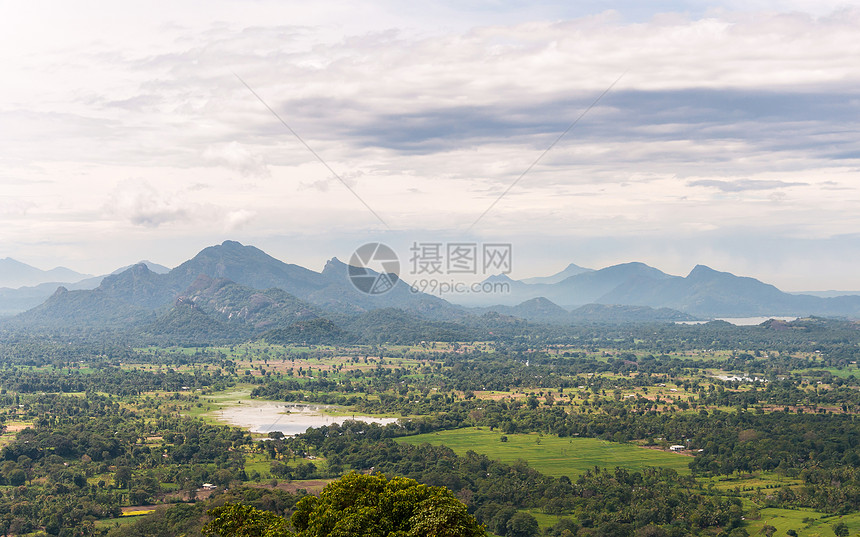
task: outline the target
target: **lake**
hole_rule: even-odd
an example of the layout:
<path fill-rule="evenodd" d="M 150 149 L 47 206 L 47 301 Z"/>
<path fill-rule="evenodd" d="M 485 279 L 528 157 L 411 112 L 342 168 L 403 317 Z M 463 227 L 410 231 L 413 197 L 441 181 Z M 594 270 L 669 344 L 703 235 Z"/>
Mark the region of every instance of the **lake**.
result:
<path fill-rule="evenodd" d="M 737 326 L 752 326 L 761 324 L 771 319 L 780 320 L 790 322 L 798 319 L 798 316 L 761 316 L 757 317 L 753 317 L 731 318 L 727 317 L 713 319 L 727 322 Z M 677 321 L 676 324 L 706 324 L 708 321 Z"/>
<path fill-rule="evenodd" d="M 333 416 L 324 412 L 338 408 L 326 405 L 288 403 L 265 401 L 243 401 L 238 405 L 225 408 L 214 413 L 218 420 L 235 426 L 248 429 L 252 432 L 264 434 L 274 431 L 279 431 L 288 436 L 304 433 L 308 428 L 342 423 L 348 420 L 354 420 L 369 423 L 377 423 L 383 425 L 396 422 L 398 418 L 386 418 L 356 415 L 349 415 Z"/>

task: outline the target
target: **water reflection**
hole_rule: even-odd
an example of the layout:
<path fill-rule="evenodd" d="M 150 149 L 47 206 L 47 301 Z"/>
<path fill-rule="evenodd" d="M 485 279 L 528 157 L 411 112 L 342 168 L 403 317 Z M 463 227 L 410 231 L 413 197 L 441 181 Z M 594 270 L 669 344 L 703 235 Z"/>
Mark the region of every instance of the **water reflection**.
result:
<path fill-rule="evenodd" d="M 215 413 L 219 420 L 230 424 L 248 429 L 255 433 L 267 433 L 280 430 L 284 435 L 291 436 L 305 432 L 309 428 L 342 423 L 348 420 L 362 421 L 368 423 L 377 423 L 382 425 L 396 422 L 397 418 L 385 418 L 357 415 L 346 415 L 332 416 L 323 412 L 327 410 L 337 408 L 329 405 L 296 403 L 285 403 L 261 401 L 244 401 L 239 405 L 223 409 Z"/>

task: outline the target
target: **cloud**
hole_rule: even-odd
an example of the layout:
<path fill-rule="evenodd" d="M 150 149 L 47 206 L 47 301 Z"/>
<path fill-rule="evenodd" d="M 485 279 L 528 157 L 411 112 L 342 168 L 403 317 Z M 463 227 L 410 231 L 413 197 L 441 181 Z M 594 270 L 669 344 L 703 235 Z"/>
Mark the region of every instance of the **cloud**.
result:
<path fill-rule="evenodd" d="M 257 213 L 254 211 L 243 209 L 236 209 L 228 212 L 225 216 L 225 231 L 234 231 L 242 228 L 248 225 L 253 220 Z"/>
<path fill-rule="evenodd" d="M 270 172 L 263 158 L 238 142 L 233 141 L 225 144 L 212 145 L 203 150 L 202 158 L 209 163 L 225 167 L 231 170 L 238 172 L 244 177 L 270 177 Z"/>
<path fill-rule="evenodd" d="M 197 238 L 239 228 L 248 239 L 286 228 L 299 234 L 322 229 L 333 235 L 372 233 L 379 223 L 231 73 L 235 71 L 392 226 L 402 230 L 439 229 L 459 233 L 490 205 L 620 73 L 628 73 L 482 220 L 479 233 L 541 237 L 658 235 L 666 239 L 680 230 L 722 229 L 741 224 L 765 234 L 791 223 L 794 232 L 821 238 L 860 226 L 855 203 L 860 193 L 860 140 L 856 127 L 860 9 L 833 12 L 839 0 L 790 0 L 800 12 L 778 11 L 764 0 L 638 2 L 485 2 L 465 7 L 454 2 L 403 7 L 389 2 L 356 7 L 341 1 L 336 8 L 263 0 L 250 7 L 215 1 L 205 12 L 180 4 L 167 23 L 159 10 L 110 8 L 103 19 L 58 3 L 49 17 L 31 8 L 0 39 L 16 45 L 0 48 L 9 83 L 0 86 L 0 143 L 16 161 L 0 159 L 0 174 L 26 179 L 3 195 L 35 201 L 39 210 L 0 205 L 33 240 L 87 227 L 97 213 L 94 229 L 125 221 L 163 239 Z M 104 208 L 86 195 L 92 189 L 109 194 Z M 116 177 L 141 178 L 116 185 Z"/>
<path fill-rule="evenodd" d="M 138 180 L 128 180 L 119 184 L 110 195 L 106 207 L 110 214 L 127 220 L 134 225 L 151 228 L 155 228 L 167 223 L 186 220 L 189 216 L 188 208 L 184 206 L 181 201 L 176 198 L 159 193 L 155 188 L 146 181 Z"/>
<path fill-rule="evenodd" d="M 0 217 L 20 217 L 26 215 L 28 211 L 36 206 L 33 202 L 13 197 L 0 197 Z"/>
<path fill-rule="evenodd" d="M 799 186 L 808 186 L 810 183 L 796 182 L 788 182 L 777 180 L 753 180 L 749 179 L 729 180 L 700 180 L 688 182 L 688 186 L 698 186 L 715 188 L 723 192 L 737 192 L 761 190 L 769 190 Z"/>

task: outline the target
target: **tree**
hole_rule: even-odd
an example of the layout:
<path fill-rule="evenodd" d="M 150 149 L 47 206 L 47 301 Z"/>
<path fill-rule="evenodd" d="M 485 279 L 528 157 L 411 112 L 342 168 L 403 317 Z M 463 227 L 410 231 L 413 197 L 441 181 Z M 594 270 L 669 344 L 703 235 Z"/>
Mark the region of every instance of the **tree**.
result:
<path fill-rule="evenodd" d="M 132 473 L 130 467 L 125 466 L 118 467 L 114 476 L 114 481 L 118 488 L 128 488 L 132 477 Z"/>
<path fill-rule="evenodd" d="M 849 534 L 849 529 L 847 525 L 844 521 L 840 521 L 833 525 L 833 531 L 836 537 L 847 537 Z"/>
<path fill-rule="evenodd" d="M 488 524 L 491 531 L 499 535 L 506 536 L 508 531 L 507 526 L 508 522 L 518 511 L 512 506 L 504 506 L 496 512 L 494 516 L 490 520 Z"/>
<path fill-rule="evenodd" d="M 529 513 L 520 511 L 513 515 L 507 523 L 507 537 L 534 537 L 538 534 L 539 526 L 537 521 L 534 516 Z"/>
<path fill-rule="evenodd" d="M 778 529 L 774 526 L 767 524 L 765 524 L 762 528 L 759 533 L 764 535 L 767 537 L 772 537 L 777 530 Z"/>
<path fill-rule="evenodd" d="M 328 537 L 358 535 L 370 537 L 393 535 L 404 537 L 481 537 L 485 535 L 484 529 L 467 511 L 465 506 L 446 488 L 422 485 L 411 479 L 396 477 L 389 481 L 384 475 L 367 475 L 351 473 L 325 487 L 319 497 L 308 496 L 299 501 L 291 520 L 300 537 Z"/>
<path fill-rule="evenodd" d="M 24 484 L 27 477 L 25 471 L 19 468 L 16 468 L 9 473 L 7 477 L 8 484 L 12 486 L 20 486 Z"/>
<path fill-rule="evenodd" d="M 210 537 L 285 537 L 291 535 L 288 529 L 286 520 L 271 512 L 257 509 L 253 507 L 239 504 L 227 504 L 208 511 L 208 515 L 213 518 L 203 529 L 203 533 Z"/>
<path fill-rule="evenodd" d="M 129 492 L 129 501 L 131 505 L 141 505 L 145 503 L 148 499 L 149 495 L 146 491 L 138 488 L 133 490 Z"/>

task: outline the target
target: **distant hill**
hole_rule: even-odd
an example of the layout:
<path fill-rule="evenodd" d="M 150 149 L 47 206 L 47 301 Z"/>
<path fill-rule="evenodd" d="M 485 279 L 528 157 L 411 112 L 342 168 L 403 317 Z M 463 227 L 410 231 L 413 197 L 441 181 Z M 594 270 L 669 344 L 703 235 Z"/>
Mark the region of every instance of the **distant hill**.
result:
<path fill-rule="evenodd" d="M 693 316 L 668 308 L 662 308 L 656 309 L 645 306 L 590 304 L 569 311 L 557 305 L 545 298 L 539 297 L 522 303 L 516 306 L 494 306 L 480 309 L 520 318 L 535 322 L 558 324 L 566 324 L 588 322 L 665 322 L 688 321 L 697 320 Z"/>
<path fill-rule="evenodd" d="M 645 279 L 629 281 L 600 298 L 597 302 L 666 307 L 699 316 L 716 317 L 738 317 L 766 315 L 825 315 L 860 316 L 860 297 L 823 298 L 785 293 L 773 286 L 748 277 L 739 277 L 727 272 L 719 272 L 703 265 L 697 265 L 686 278 L 674 277 L 657 281 Z"/>
<path fill-rule="evenodd" d="M 550 276 L 529 278 L 518 280 L 527 284 L 553 284 L 561 282 L 569 277 L 584 273 L 585 272 L 590 272 L 594 269 L 584 268 L 575 264 L 571 263 L 563 270 Z"/>
<path fill-rule="evenodd" d="M 68 290 L 74 290 L 71 284 L 64 285 L 57 283 L 44 283 L 34 286 L 26 286 L 14 289 L 10 288 L 0 288 L 0 317 L 11 316 L 31 309 L 43 303 L 61 286 Z M 95 288 L 98 284 L 91 286 L 90 289 Z"/>
<path fill-rule="evenodd" d="M 740 277 L 727 272 L 721 272 L 699 264 L 685 277 L 670 275 L 641 263 L 626 263 L 597 270 L 578 273 L 555 283 L 529 283 L 513 280 L 504 275 L 491 277 L 485 281 L 505 284 L 508 292 L 464 297 L 463 303 L 487 307 L 494 303 L 513 307 L 540 296 L 569 310 L 590 304 L 637 306 L 655 309 L 667 308 L 699 318 L 805 315 L 821 315 L 860 318 L 860 295 L 825 297 L 785 293 L 773 286 L 750 277 Z M 458 301 L 461 297 L 449 296 L 449 300 Z"/>
<path fill-rule="evenodd" d="M 79 275 L 84 279 L 52 280 L 34 285 L 26 285 L 15 288 L 7 287 L 0 287 L 0 317 L 14 315 L 28 310 L 42 303 L 56 291 L 58 287 L 63 287 L 70 291 L 95 289 L 109 275 L 93 276 Z M 162 274 L 170 271 L 167 267 L 147 261 L 142 261 L 151 271 L 157 274 Z M 110 275 L 117 275 L 135 266 L 129 265 L 113 271 Z"/>
<path fill-rule="evenodd" d="M 860 295 L 860 291 L 845 291 L 829 290 L 827 291 L 812 291 L 794 292 L 790 292 L 790 294 L 797 295 L 806 295 L 819 297 L 824 298 L 832 298 L 844 296 L 855 295 Z"/>
<path fill-rule="evenodd" d="M 570 312 L 570 318 L 576 322 L 595 322 L 616 323 L 639 322 L 669 322 L 690 321 L 697 320 L 693 316 L 668 308 L 653 308 L 646 306 L 590 304 L 578 308 Z"/>
<path fill-rule="evenodd" d="M 8 257 L 0 260 L 0 287 L 15 288 L 26 286 L 34 286 L 49 282 L 76 282 L 92 276 L 87 274 L 83 274 L 64 267 L 58 267 L 48 270 L 42 270 Z"/>
<path fill-rule="evenodd" d="M 158 274 L 150 270 L 147 265 L 141 263 L 133 266 L 123 272 L 106 276 L 94 291 L 98 291 L 129 304 L 152 310 L 171 303 L 189 285 L 177 278 L 170 278 L 168 274 Z"/>
<path fill-rule="evenodd" d="M 378 295 L 363 294 L 350 283 L 348 265 L 333 257 L 320 272 L 280 261 L 257 248 L 230 241 L 204 249 L 174 269 L 164 272 L 164 267 L 143 262 L 102 278 L 95 289 L 35 287 L 0 291 L 0 301 L 34 307 L 3 323 L 11 327 L 115 327 L 151 337 L 190 341 L 209 333 L 233 340 L 255 338 L 273 330 L 286 330 L 281 337 L 302 337 L 331 329 L 321 319 L 328 319 L 348 337 L 367 342 L 384 341 L 399 337 L 404 340 L 467 340 L 492 334 L 495 326 L 510 333 L 516 319 L 529 322 L 516 326 L 517 333 L 528 333 L 530 323 L 567 324 L 593 322 L 669 322 L 722 317 L 785 316 L 820 316 L 860 318 L 860 296 L 820 297 L 784 293 L 771 284 L 698 265 L 685 277 L 670 275 L 637 261 L 589 271 L 573 264 L 560 273 L 528 283 L 501 274 L 485 280 L 499 285 L 503 293 L 470 295 L 470 300 L 484 302 L 480 307 L 468 308 L 413 289 L 405 281 L 397 280 L 390 292 Z M 46 300 L 34 305 L 43 292 Z M 93 280 L 85 280 L 78 285 L 89 285 Z"/>
<path fill-rule="evenodd" d="M 569 321 L 569 311 L 563 308 L 543 297 L 537 297 L 523 302 L 515 306 L 507 306 L 503 305 L 491 306 L 483 308 L 477 308 L 477 311 L 484 312 L 495 312 L 501 314 L 537 322 L 564 323 Z"/>
<path fill-rule="evenodd" d="M 598 270 L 590 270 L 569 276 L 555 283 L 543 283 L 529 284 L 524 281 L 512 280 L 504 275 L 487 278 L 485 282 L 501 283 L 507 284 L 509 292 L 471 297 L 477 299 L 488 305 L 495 303 L 513 306 L 534 298 L 543 297 L 565 308 L 573 308 L 583 305 L 597 302 L 605 295 L 626 282 L 641 279 L 656 281 L 673 277 L 643 263 L 633 262 L 616 265 Z M 456 296 L 450 298 L 456 301 Z"/>
<path fill-rule="evenodd" d="M 155 316 L 151 312 L 116 298 L 98 289 L 90 291 L 70 291 L 60 286 L 44 303 L 13 318 L 12 325 L 16 327 L 56 328 L 77 327 L 111 328 L 135 326 L 150 320 Z"/>
<path fill-rule="evenodd" d="M 191 259 L 181 264 L 164 275 L 169 286 L 184 289 L 193 283 L 201 274 L 214 278 L 224 278 L 255 289 L 265 289 L 276 287 L 296 296 L 305 296 L 323 286 L 319 274 L 303 267 L 277 260 L 256 247 L 243 245 L 238 242 L 228 240 L 219 245 L 205 248 Z"/>
<path fill-rule="evenodd" d="M 132 265 L 128 265 L 117 269 L 111 272 L 111 274 L 118 274 L 127 270 L 132 267 L 136 265 L 142 264 L 146 266 L 149 270 L 157 274 L 167 274 L 171 269 L 163 265 L 146 260 L 142 260 Z"/>
<path fill-rule="evenodd" d="M 41 326 L 90 326 L 98 318 L 114 325 L 125 319 L 136 326 L 147 312 L 158 319 L 143 331 L 152 336 L 167 335 L 188 336 L 175 326 L 179 321 L 192 319 L 201 327 L 207 324 L 204 317 L 213 321 L 212 330 L 224 328 L 235 337 L 250 337 L 264 330 L 287 326 L 324 314 L 353 315 L 384 308 L 397 308 L 423 317 L 447 319 L 465 315 L 463 309 L 436 297 L 413 291 L 401 281 L 390 292 L 377 296 L 364 294 L 353 287 L 348 278 L 347 266 L 336 259 L 329 261 L 322 273 L 285 263 L 252 246 L 246 246 L 234 241 L 226 241 L 222 244 L 206 248 L 194 257 L 166 273 L 156 273 L 145 263 L 137 264 L 122 272 L 104 277 L 96 289 L 62 293 L 9 321 L 18 326 L 37 322 Z M 81 312 L 89 312 L 89 316 L 77 313 L 73 304 L 80 304 Z"/>
<path fill-rule="evenodd" d="M 425 293 L 413 291 L 404 281 L 398 280 L 392 289 L 384 294 L 376 295 L 365 294 L 354 287 L 349 279 L 347 264 L 333 258 L 327 262 L 321 274 L 325 285 L 305 296 L 299 296 L 330 311 L 360 313 L 385 308 L 397 308 L 414 313 L 427 318 L 441 320 L 457 318 L 465 314 L 464 309 L 439 298 Z"/>

